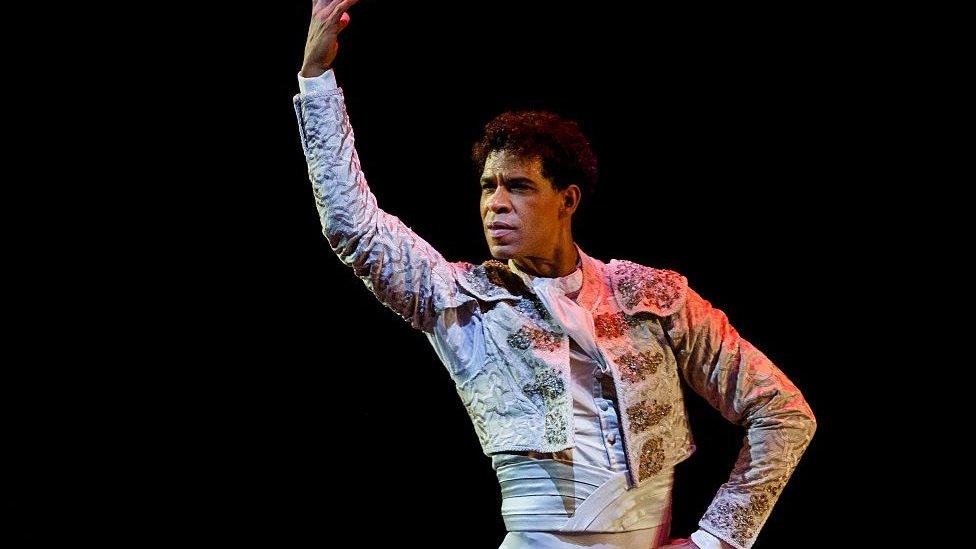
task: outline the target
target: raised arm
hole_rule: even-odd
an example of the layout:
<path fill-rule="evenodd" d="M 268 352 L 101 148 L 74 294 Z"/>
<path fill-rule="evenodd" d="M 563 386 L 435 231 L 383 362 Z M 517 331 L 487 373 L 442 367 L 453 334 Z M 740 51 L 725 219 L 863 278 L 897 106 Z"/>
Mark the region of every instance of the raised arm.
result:
<path fill-rule="evenodd" d="M 751 546 L 816 430 L 816 420 L 800 391 L 766 356 L 738 334 L 728 321 L 726 315 L 689 288 L 685 305 L 668 319 L 668 329 L 682 376 L 692 389 L 704 398 L 728 420 L 748 428 L 744 443 L 728 482 L 722 485 L 699 524 L 701 528 L 735 547 L 744 549 Z"/>
<path fill-rule="evenodd" d="M 457 289 L 454 268 L 431 246 L 397 218 L 379 209 L 363 174 L 354 144 L 354 136 L 345 108 L 342 90 L 335 86 L 334 76 L 330 68 L 338 50 L 337 36 L 350 21 L 346 10 L 358 0 L 313 1 L 312 16 L 300 78 L 302 93 L 295 96 L 294 103 L 314 196 L 324 235 L 341 261 L 352 268 L 379 300 L 402 316 L 415 328 L 429 332 L 438 312 L 456 305 Z"/>

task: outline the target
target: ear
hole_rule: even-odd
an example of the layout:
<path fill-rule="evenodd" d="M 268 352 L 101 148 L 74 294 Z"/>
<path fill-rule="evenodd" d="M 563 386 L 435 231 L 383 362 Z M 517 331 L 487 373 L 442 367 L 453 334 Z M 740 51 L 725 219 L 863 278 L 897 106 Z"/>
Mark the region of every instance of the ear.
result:
<path fill-rule="evenodd" d="M 576 211 L 579 206 L 581 195 L 581 190 L 576 184 L 571 184 L 565 189 L 561 190 L 562 206 L 566 213 L 571 215 Z"/>

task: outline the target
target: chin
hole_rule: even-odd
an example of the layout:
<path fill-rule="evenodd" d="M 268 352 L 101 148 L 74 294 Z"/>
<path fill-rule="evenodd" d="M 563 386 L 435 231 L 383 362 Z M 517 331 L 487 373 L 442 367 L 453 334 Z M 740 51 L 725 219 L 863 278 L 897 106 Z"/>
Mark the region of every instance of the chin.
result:
<path fill-rule="evenodd" d="M 491 254 L 494 259 L 503 260 L 507 260 L 517 256 L 517 251 L 514 246 L 510 245 L 499 244 L 495 245 L 489 244 L 489 249 Z"/>

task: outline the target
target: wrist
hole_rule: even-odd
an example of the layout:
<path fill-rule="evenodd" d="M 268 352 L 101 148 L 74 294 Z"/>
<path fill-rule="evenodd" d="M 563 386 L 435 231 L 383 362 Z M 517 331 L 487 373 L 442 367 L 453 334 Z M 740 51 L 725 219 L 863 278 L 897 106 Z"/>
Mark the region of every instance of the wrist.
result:
<path fill-rule="evenodd" d="M 299 73 L 301 77 L 308 78 L 314 78 L 320 76 L 327 71 L 330 67 L 325 67 L 318 65 L 303 65 Z"/>

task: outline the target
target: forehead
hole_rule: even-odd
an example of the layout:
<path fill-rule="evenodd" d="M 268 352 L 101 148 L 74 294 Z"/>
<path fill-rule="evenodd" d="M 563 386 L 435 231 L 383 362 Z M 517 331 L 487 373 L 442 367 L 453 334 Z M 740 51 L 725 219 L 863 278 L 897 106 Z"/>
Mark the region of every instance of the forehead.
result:
<path fill-rule="evenodd" d="M 494 178 L 500 176 L 506 179 L 518 177 L 529 178 L 538 181 L 543 180 L 541 165 L 541 160 L 537 157 L 525 158 L 517 156 L 507 151 L 493 151 L 486 158 L 481 178 Z"/>

